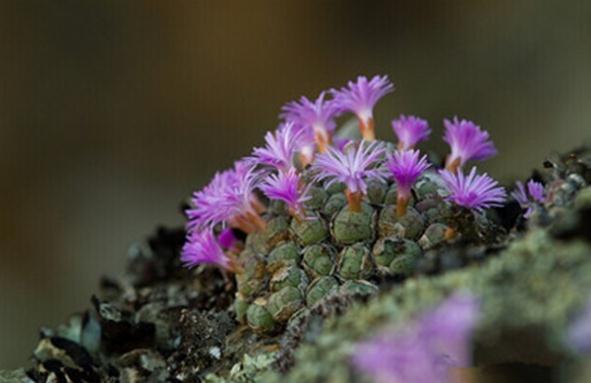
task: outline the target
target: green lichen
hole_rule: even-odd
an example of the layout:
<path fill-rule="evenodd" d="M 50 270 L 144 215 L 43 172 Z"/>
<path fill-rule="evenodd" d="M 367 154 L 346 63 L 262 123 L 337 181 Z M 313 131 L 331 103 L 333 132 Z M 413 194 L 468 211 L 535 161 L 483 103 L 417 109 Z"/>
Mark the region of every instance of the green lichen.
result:
<path fill-rule="evenodd" d="M 271 375 L 270 367 L 275 362 L 276 354 L 274 353 L 262 353 L 252 357 L 246 353 L 241 361 L 233 366 L 228 377 L 221 377 L 215 374 L 209 374 L 204 381 L 206 383 L 256 383 L 268 381 L 276 378 Z M 270 376 L 265 377 L 266 373 Z"/>
<path fill-rule="evenodd" d="M 22 383 L 29 382 L 33 382 L 29 379 L 28 379 L 23 369 L 18 369 L 16 370 L 8 371 L 4 371 L 0 370 L 0 383 L 15 383 L 19 382 Z"/>

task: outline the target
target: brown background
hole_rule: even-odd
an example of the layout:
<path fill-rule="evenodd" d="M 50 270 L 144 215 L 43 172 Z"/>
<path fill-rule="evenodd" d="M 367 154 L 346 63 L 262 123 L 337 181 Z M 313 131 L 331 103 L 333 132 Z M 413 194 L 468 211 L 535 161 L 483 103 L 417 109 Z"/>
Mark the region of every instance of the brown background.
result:
<path fill-rule="evenodd" d="M 441 118 L 458 114 L 472 119 L 491 131 L 501 154 L 484 167 L 506 181 L 525 175 L 549 150 L 569 148 L 590 137 L 591 103 L 591 1 L 386 1 L 162 1 L 158 2 L 92 1 L 5 1 L 0 2 L 0 331 L 0 369 L 26 365 L 40 325 L 57 325 L 72 311 L 85 307 L 100 275 L 121 273 L 128 245 L 151 231 L 157 223 L 179 224 L 178 203 L 213 174 L 261 143 L 264 131 L 275 128 L 279 106 L 300 95 L 314 96 L 322 89 L 340 85 L 359 74 L 389 74 L 399 89 L 380 104 L 376 112 L 379 137 L 393 139 L 388 126 L 391 118 L 403 112 L 428 117 L 438 138 L 441 134 Z M 431 147 L 441 150 L 445 148 L 437 138 Z"/>

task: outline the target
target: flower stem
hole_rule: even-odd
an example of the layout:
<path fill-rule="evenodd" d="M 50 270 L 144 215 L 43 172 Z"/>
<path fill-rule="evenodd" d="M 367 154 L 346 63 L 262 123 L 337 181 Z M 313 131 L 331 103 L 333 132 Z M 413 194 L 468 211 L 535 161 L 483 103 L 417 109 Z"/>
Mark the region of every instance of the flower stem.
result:
<path fill-rule="evenodd" d="M 375 136 L 374 121 L 371 117 L 366 120 L 359 119 L 359 125 L 360 131 L 362 136 L 365 141 L 373 141 L 375 140 Z"/>
<path fill-rule="evenodd" d="M 266 222 L 256 211 L 246 212 L 246 219 L 250 221 L 253 224 L 257 230 L 261 231 L 265 230 L 266 226 Z"/>
<path fill-rule="evenodd" d="M 237 256 L 232 255 L 228 255 L 229 259 L 230 259 L 230 263 L 228 271 L 232 272 L 236 274 L 240 274 L 244 272 L 244 269 L 238 260 Z"/>
<path fill-rule="evenodd" d="M 448 241 L 452 240 L 457 237 L 458 233 L 454 228 L 449 227 L 445 230 L 444 235 L 444 239 Z"/>
<path fill-rule="evenodd" d="M 303 221 L 303 215 L 301 211 L 301 210 L 290 208 L 289 211 L 290 215 L 293 217 L 296 222 L 296 223 L 301 224 Z"/>
<path fill-rule="evenodd" d="M 328 149 L 331 140 L 326 131 L 322 130 L 315 130 L 315 140 L 317 144 L 319 153 L 325 153 Z"/>
<path fill-rule="evenodd" d="M 256 213 L 260 214 L 265 212 L 267 208 L 266 208 L 265 204 L 263 204 L 257 196 L 253 195 L 252 194 L 251 203 L 252 207 L 253 207 L 256 212 Z"/>
<path fill-rule="evenodd" d="M 307 166 L 311 164 L 314 158 L 313 154 L 311 154 L 300 152 L 297 156 L 302 168 L 306 168 Z"/>
<path fill-rule="evenodd" d="M 396 210 L 396 214 L 398 217 L 402 217 L 406 215 L 409 199 L 408 197 L 401 195 L 400 194 L 397 198 Z"/>
<path fill-rule="evenodd" d="M 456 173 L 460 166 L 461 162 L 461 158 L 459 156 L 452 161 L 448 161 L 447 166 L 446 164 L 446 169 L 453 173 Z"/>
<path fill-rule="evenodd" d="M 353 212 L 361 212 L 361 205 L 362 193 L 360 192 L 355 192 L 353 193 L 348 190 L 346 190 L 346 196 L 348 203 L 349 209 Z"/>

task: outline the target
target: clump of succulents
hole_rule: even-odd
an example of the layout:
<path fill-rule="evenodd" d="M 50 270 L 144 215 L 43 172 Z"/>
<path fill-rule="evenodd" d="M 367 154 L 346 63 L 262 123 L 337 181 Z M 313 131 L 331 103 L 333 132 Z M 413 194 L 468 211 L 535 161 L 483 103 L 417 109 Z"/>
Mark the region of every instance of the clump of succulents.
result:
<path fill-rule="evenodd" d="M 476 167 L 465 173 L 464 168 L 467 162 L 486 160 L 497 153 L 487 132 L 472 122 L 462 119 L 444 120 L 444 139 L 451 148 L 442 169 L 416 148 L 417 144 L 428 139 L 431 133 L 428 122 L 415 116 L 401 116 L 391 124 L 397 139 L 397 145 L 375 139 L 373 108 L 380 99 L 395 89 L 387 76 L 361 77 L 344 88 L 321 93 L 315 101 L 304 97 L 283 107 L 279 128 L 265 135 L 265 146 L 254 149 L 251 156 L 238 160 L 233 168 L 217 173 L 209 184 L 193 195 L 191 208 L 187 210 L 188 232 L 181 259 L 188 268 L 201 264 L 215 265 L 234 275 L 237 283 L 235 309 L 237 318 L 259 332 L 271 332 L 279 328 L 305 307 L 311 307 L 329 295 L 343 290 L 376 291 L 375 283 L 385 276 L 409 276 L 414 274 L 427 251 L 459 241 L 482 244 L 504 232 L 486 210 L 502 206 L 506 199 L 505 189 L 485 173 L 480 175 Z M 543 204 L 544 186 L 530 182 L 527 195 L 523 186 L 518 184 L 514 197 L 529 217 L 536 206 Z M 336 119 L 348 112 L 356 116 L 362 139 L 338 137 Z"/>

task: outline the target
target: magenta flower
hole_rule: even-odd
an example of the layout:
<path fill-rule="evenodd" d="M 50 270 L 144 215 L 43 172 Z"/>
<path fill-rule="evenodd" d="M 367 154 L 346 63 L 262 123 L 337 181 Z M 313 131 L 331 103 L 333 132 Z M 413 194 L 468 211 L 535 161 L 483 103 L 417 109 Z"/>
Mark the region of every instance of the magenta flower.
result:
<path fill-rule="evenodd" d="M 418 178 L 430 165 L 427 161 L 427 156 L 419 157 L 421 153 L 417 150 L 398 150 L 389 159 L 386 165 L 392 174 L 397 186 L 397 212 L 398 216 L 402 216 L 406 214 L 406 210 L 411 194 L 411 189 Z"/>
<path fill-rule="evenodd" d="M 350 208 L 357 212 L 360 207 L 360 202 L 361 196 L 367 192 L 367 187 L 366 180 L 371 178 L 384 181 L 387 176 L 387 170 L 380 166 L 379 163 L 385 154 L 385 150 L 381 144 L 376 142 L 369 143 L 363 141 L 356 147 L 350 147 L 345 152 L 341 152 L 331 147 L 328 152 L 318 155 L 312 167 L 317 174 L 314 180 L 319 181 L 329 180 L 327 186 L 335 182 L 341 182 L 346 184 L 350 203 Z"/>
<path fill-rule="evenodd" d="M 305 97 L 301 97 L 299 102 L 293 101 L 283 106 L 281 117 L 297 126 L 312 132 L 320 151 L 324 152 L 331 140 L 331 136 L 336 127 L 334 119 L 338 112 L 333 101 L 325 100 L 325 92 L 322 92 L 316 100 L 312 101 Z"/>
<path fill-rule="evenodd" d="M 457 205 L 471 209 L 481 211 L 486 208 L 503 206 L 506 196 L 504 188 L 499 186 L 497 182 L 486 174 L 478 175 L 474 166 L 466 178 L 461 170 L 456 173 L 446 170 L 442 170 L 439 172 L 450 194 L 447 198 Z"/>
<path fill-rule="evenodd" d="M 449 298 L 433 311 L 425 314 L 411 325 L 398 331 L 385 332 L 368 341 L 357 346 L 352 359 L 354 366 L 360 371 L 372 376 L 376 382 L 381 383 L 402 382 L 409 383 L 449 383 L 449 369 L 455 367 L 465 367 L 471 364 L 471 338 L 479 317 L 479 302 L 470 296 L 455 295 Z"/>
<path fill-rule="evenodd" d="M 229 224 L 234 227 L 238 227 L 247 232 L 251 232 L 264 227 L 264 222 L 258 214 L 261 207 L 252 191 L 260 184 L 262 172 L 255 170 L 255 167 L 246 160 L 237 161 L 233 169 L 216 174 L 211 182 L 200 191 L 194 193 L 192 200 L 193 208 L 186 211 L 189 221 L 188 227 L 192 230 L 207 228 L 212 228 L 219 224 Z"/>
<path fill-rule="evenodd" d="M 220 223 L 226 219 L 226 210 L 216 208 L 220 204 L 227 208 L 231 203 L 225 199 L 225 195 L 229 193 L 233 189 L 233 185 L 235 181 L 235 174 L 234 170 L 227 170 L 225 171 L 216 173 L 210 183 L 201 190 L 194 193 L 191 201 L 194 207 L 186 211 L 187 216 L 189 220 L 188 225 L 189 229 L 201 229 L 207 227 L 212 227 Z"/>
<path fill-rule="evenodd" d="M 302 190 L 300 177 L 296 174 L 295 169 L 291 169 L 289 172 L 269 175 L 265 181 L 260 187 L 261 191 L 270 199 L 276 200 L 280 200 L 286 203 L 291 212 L 295 215 L 299 217 L 302 211 L 303 203 L 310 198 L 307 194 L 308 187 Z"/>
<path fill-rule="evenodd" d="M 451 153 L 448 158 L 446 166 L 449 170 L 454 171 L 463 166 L 467 161 L 474 160 L 484 160 L 496 155 L 497 151 L 492 141 L 490 141 L 488 132 L 481 130 L 479 126 L 470 121 L 464 120 L 459 120 L 456 116 L 452 121 L 444 119 L 445 130 L 444 140 L 451 146 Z"/>
<path fill-rule="evenodd" d="M 227 250 L 233 248 L 239 241 L 235 234 L 234 233 L 233 229 L 229 228 L 225 228 L 218 234 L 217 239 L 221 247 L 225 250 Z"/>
<path fill-rule="evenodd" d="M 293 123 L 287 122 L 281 126 L 274 132 L 267 132 L 265 136 L 266 146 L 261 148 L 255 148 L 253 152 L 253 159 L 262 164 L 271 166 L 281 171 L 287 171 L 294 167 L 294 156 L 300 150 L 303 145 L 304 139 L 304 131 L 295 127 Z"/>
<path fill-rule="evenodd" d="M 520 205 L 523 209 L 527 209 L 524 215 L 525 218 L 529 218 L 533 212 L 536 204 L 541 204 L 545 202 L 545 193 L 544 186 L 540 183 L 533 180 L 529 180 L 527 184 L 527 193 L 525 187 L 522 182 L 518 181 L 516 183 L 516 189 L 510 194 Z"/>
<path fill-rule="evenodd" d="M 364 76 L 359 76 L 356 82 L 349 81 L 347 87 L 344 87 L 339 90 L 332 90 L 336 107 L 343 111 L 348 111 L 353 113 L 357 116 L 360 126 L 360 130 L 365 140 L 373 141 L 375 137 L 373 115 L 373 109 L 376 103 L 384 96 L 394 90 L 394 86 L 387 76 L 380 76 L 376 75 L 370 81 Z"/>
<path fill-rule="evenodd" d="M 545 190 L 543 184 L 540 183 L 533 180 L 530 180 L 527 185 L 529 193 L 533 200 L 539 203 L 543 203 L 545 200 Z"/>
<path fill-rule="evenodd" d="M 188 236 L 187 241 L 183 247 L 181 254 L 181 261 L 185 267 L 192 268 L 201 264 L 206 264 L 215 265 L 227 270 L 232 270 L 232 263 L 229 257 L 224 252 L 216 237 L 211 230 L 206 229 L 202 231 L 194 231 Z"/>
<path fill-rule="evenodd" d="M 405 150 L 412 149 L 418 143 L 422 141 L 427 140 L 431 132 L 427 121 L 414 116 L 408 116 L 401 115 L 399 119 L 392 121 L 392 128 L 398 139 L 398 148 L 401 150 Z"/>

